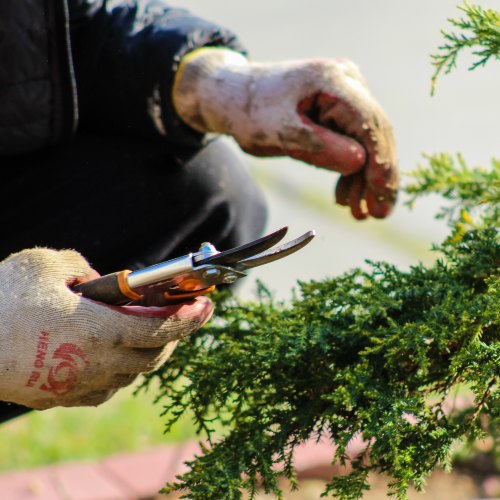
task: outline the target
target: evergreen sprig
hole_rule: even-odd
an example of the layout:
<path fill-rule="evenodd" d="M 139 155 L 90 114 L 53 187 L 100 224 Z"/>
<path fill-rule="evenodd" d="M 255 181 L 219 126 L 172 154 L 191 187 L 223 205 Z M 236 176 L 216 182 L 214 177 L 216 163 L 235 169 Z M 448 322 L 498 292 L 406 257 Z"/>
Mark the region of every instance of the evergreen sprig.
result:
<path fill-rule="evenodd" d="M 283 475 L 296 482 L 292 456 L 296 447 L 309 439 L 326 439 L 332 442 L 332 462 L 347 463 L 346 447 L 355 436 L 362 436 L 366 443 L 365 453 L 351 461 L 352 473 L 332 478 L 324 493 L 339 498 L 360 498 L 367 487 L 367 473 L 373 469 L 393 477 L 389 493 L 403 499 L 410 483 L 421 489 L 425 478 L 436 466 L 449 464 L 451 445 L 457 440 L 473 440 L 485 434 L 485 418 L 496 428 L 499 422 L 499 392 L 500 246 L 493 216 L 499 208 L 496 202 L 486 202 L 478 218 L 460 235 L 449 238 L 437 248 L 442 255 L 432 267 L 416 266 L 405 272 L 386 262 L 371 262 L 369 270 L 356 269 L 339 277 L 300 284 L 301 294 L 289 305 L 275 303 L 265 288 L 261 288 L 259 302 L 244 303 L 230 297 L 217 302 L 216 320 L 181 344 L 167 364 L 145 380 L 145 387 L 154 380 L 160 381 L 159 401 L 167 408 L 167 432 L 182 414 L 191 411 L 200 432 L 204 433 L 210 442 L 201 455 L 189 463 L 190 470 L 164 491 L 186 490 L 188 499 L 238 499 L 245 488 L 254 494 L 258 486 L 282 498 L 278 480 Z M 498 182 L 500 174 L 497 168 L 479 175 L 461 160 L 459 169 L 449 170 L 449 162 L 431 156 L 429 170 L 420 169 L 410 190 L 415 198 L 429 191 L 439 191 L 456 204 L 456 210 L 446 212 L 453 228 L 463 219 L 464 207 L 474 200 L 482 201 L 491 181 Z M 465 412 L 445 415 L 443 406 L 446 395 L 458 388 L 463 383 L 474 393 L 475 404 Z M 214 422 L 222 427 L 222 437 L 213 438 Z"/>
<path fill-rule="evenodd" d="M 408 206 L 412 207 L 417 198 L 429 194 L 438 194 L 451 203 L 442 207 L 436 215 L 437 219 L 447 219 L 453 228 L 453 232 L 450 238 L 459 238 L 469 229 L 481 227 L 498 227 L 500 223 L 500 160 L 492 159 L 491 167 L 468 167 L 462 155 L 457 153 L 456 158 L 447 153 L 439 153 L 434 155 L 424 155 L 427 164 L 418 166 L 410 175 L 417 181 L 404 187 L 410 196 L 407 202 Z"/>
<path fill-rule="evenodd" d="M 457 58 L 460 52 L 468 48 L 478 47 L 471 52 L 477 58 L 468 69 L 472 70 L 484 65 L 491 59 L 500 59 L 500 12 L 492 9 L 485 9 L 465 1 L 463 5 L 457 8 L 465 12 L 466 17 L 448 20 L 452 26 L 459 29 L 459 33 L 442 31 L 445 43 L 439 47 L 440 53 L 432 55 L 432 63 L 435 67 L 435 72 L 432 78 L 431 92 L 434 93 L 438 77 L 443 72 L 448 75 L 456 66 Z"/>
<path fill-rule="evenodd" d="M 405 186 L 405 191 L 411 195 L 407 203 L 411 208 L 417 198 L 423 195 L 434 193 L 440 195 L 447 200 L 456 201 L 455 207 L 470 210 L 474 212 L 481 212 L 481 206 L 483 202 L 500 202 L 500 160 L 492 159 L 491 165 L 487 167 L 476 166 L 472 168 L 467 165 L 462 155 L 458 153 L 455 158 L 447 153 L 440 153 L 433 155 L 423 155 L 427 163 L 419 166 L 408 175 L 416 179 L 415 183 Z M 485 223 L 493 225 L 498 222 L 498 205 L 490 205 L 487 211 L 481 215 L 492 219 Z M 437 215 L 438 218 L 448 217 L 452 222 L 455 218 L 453 205 Z"/>

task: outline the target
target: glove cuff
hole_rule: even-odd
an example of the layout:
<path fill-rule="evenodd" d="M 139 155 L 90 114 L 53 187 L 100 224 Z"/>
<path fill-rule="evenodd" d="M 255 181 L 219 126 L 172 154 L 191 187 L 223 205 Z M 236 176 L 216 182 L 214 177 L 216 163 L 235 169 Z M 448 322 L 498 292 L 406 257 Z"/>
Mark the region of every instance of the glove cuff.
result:
<path fill-rule="evenodd" d="M 246 101 L 246 96 L 248 92 L 248 83 L 250 76 L 245 70 L 248 65 L 248 60 L 240 53 L 224 48 L 203 47 L 187 54 L 182 60 L 176 75 L 173 88 L 173 101 L 176 112 L 183 121 L 194 129 L 201 132 L 215 132 L 223 134 L 229 133 L 227 119 L 241 108 L 241 103 Z"/>

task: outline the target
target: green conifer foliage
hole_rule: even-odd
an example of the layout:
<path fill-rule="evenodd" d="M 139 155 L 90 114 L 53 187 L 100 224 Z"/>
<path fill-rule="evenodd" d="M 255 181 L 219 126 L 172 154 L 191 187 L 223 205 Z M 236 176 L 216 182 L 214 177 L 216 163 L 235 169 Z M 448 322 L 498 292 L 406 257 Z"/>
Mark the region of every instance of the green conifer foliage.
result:
<path fill-rule="evenodd" d="M 370 262 L 368 270 L 356 269 L 334 278 L 300 284 L 300 291 L 291 304 L 276 303 L 263 286 L 258 301 L 244 303 L 222 293 L 218 296 L 215 318 L 211 324 L 182 342 L 166 365 L 145 379 L 144 386 L 159 382 L 158 401 L 166 407 L 167 432 L 183 413 L 191 411 L 200 432 L 211 443 L 189 465 L 190 469 L 164 491 L 185 490 L 186 499 L 239 499 L 244 488 L 255 494 L 257 486 L 282 498 L 278 480 L 283 474 L 294 484 L 293 450 L 308 439 L 326 439 L 332 443 L 332 462 L 351 463 L 352 472 L 332 478 L 323 495 L 343 499 L 362 498 L 370 470 L 390 475 L 389 493 L 404 499 L 410 483 L 421 489 L 426 475 L 439 465 L 449 466 L 452 445 L 458 441 L 473 441 L 488 434 L 495 438 L 500 418 L 498 381 L 500 373 L 499 325 L 500 315 L 500 160 L 485 168 L 469 168 L 461 156 L 439 155 L 425 157 L 425 165 L 416 169 L 414 183 L 404 189 L 411 195 L 410 204 L 427 193 L 440 193 L 448 203 L 438 215 L 450 221 L 450 236 L 435 249 L 438 257 L 432 266 L 417 265 L 405 272 L 385 262 Z M 459 387 L 468 387 L 475 400 L 468 410 L 445 412 L 445 398 Z M 360 435 L 366 444 L 364 452 L 352 460 L 345 453 L 350 440 Z"/>
<path fill-rule="evenodd" d="M 471 49 L 475 59 L 469 69 L 473 70 L 480 66 L 484 66 L 490 59 L 500 59 L 500 12 L 492 9 L 485 9 L 465 1 L 460 8 L 466 15 L 463 19 L 449 19 L 450 24 L 460 31 L 454 32 L 441 31 L 446 43 L 439 47 L 440 52 L 431 56 L 436 69 L 432 81 L 432 93 L 434 93 L 438 77 L 443 72 L 448 75 L 456 66 L 458 54 L 466 49 Z"/>

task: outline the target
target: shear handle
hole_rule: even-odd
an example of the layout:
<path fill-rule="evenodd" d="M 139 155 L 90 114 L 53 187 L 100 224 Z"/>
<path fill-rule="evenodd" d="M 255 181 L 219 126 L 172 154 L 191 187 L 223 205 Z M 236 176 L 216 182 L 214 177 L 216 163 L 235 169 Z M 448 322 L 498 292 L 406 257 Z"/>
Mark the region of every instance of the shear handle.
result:
<path fill-rule="evenodd" d="M 112 305 L 121 305 L 140 298 L 142 295 L 135 292 L 128 286 L 127 277 L 131 271 L 125 270 L 102 276 L 93 280 L 77 284 L 73 288 L 74 292 L 90 299 Z"/>

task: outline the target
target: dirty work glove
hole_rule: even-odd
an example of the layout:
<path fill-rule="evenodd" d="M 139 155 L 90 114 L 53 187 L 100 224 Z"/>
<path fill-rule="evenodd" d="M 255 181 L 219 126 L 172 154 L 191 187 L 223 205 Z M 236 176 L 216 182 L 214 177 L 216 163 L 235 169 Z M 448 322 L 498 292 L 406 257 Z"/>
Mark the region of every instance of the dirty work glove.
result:
<path fill-rule="evenodd" d="M 148 308 L 137 306 L 107 306 L 81 297 L 69 290 L 72 285 L 98 276 L 79 253 L 71 250 L 60 251 L 38 248 L 15 253 L 0 263 L 0 400 L 18 403 L 32 408 L 43 409 L 59 406 L 97 405 L 105 401 L 119 388 L 131 383 L 139 373 L 154 370 L 170 356 L 179 339 L 195 331 L 207 321 L 212 313 L 212 302 L 204 296 L 180 305 Z"/>
<path fill-rule="evenodd" d="M 202 132 L 215 132 L 233 136 L 243 150 L 257 156 L 287 155 L 314 165 L 339 172 L 341 176 L 336 191 L 337 202 L 342 205 L 349 205 L 355 218 L 362 219 L 370 216 L 382 218 L 389 214 L 395 201 L 398 184 L 395 144 L 392 129 L 384 112 L 371 95 L 357 67 L 348 60 L 332 60 L 328 59 L 261 64 L 250 62 L 240 54 L 223 48 L 202 48 L 188 54 L 182 61 L 176 76 L 173 92 L 173 102 L 179 116 L 191 127 Z"/>

